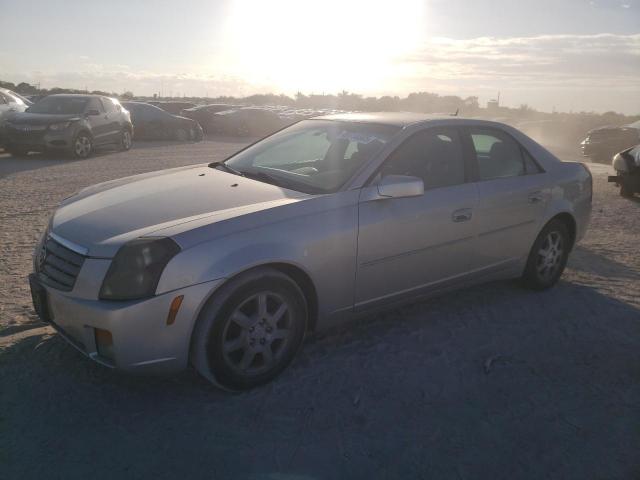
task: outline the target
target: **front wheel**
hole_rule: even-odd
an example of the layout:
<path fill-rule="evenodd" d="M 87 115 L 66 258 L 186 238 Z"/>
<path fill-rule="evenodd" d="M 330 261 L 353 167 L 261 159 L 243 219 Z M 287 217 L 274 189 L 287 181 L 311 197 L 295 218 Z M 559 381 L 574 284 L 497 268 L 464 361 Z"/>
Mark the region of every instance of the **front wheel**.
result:
<path fill-rule="evenodd" d="M 83 159 L 87 158 L 91 155 L 93 146 L 92 141 L 88 134 L 84 133 L 79 133 L 74 140 L 72 148 L 72 154 L 77 158 Z"/>
<path fill-rule="evenodd" d="M 542 290 L 547 289 L 556 284 L 565 269 L 571 245 L 570 235 L 565 224 L 558 220 L 553 220 L 547 224 L 538 236 L 530 252 L 522 279 L 526 287 L 536 290 Z"/>
<path fill-rule="evenodd" d="M 292 279 L 278 271 L 270 268 L 263 268 L 246 273 L 231 281 L 212 297 L 199 317 L 194 333 L 192 347 L 192 361 L 201 375 L 226 389 L 233 390 L 246 390 L 270 381 L 288 366 L 302 343 L 307 323 L 307 307 L 304 295 Z"/>

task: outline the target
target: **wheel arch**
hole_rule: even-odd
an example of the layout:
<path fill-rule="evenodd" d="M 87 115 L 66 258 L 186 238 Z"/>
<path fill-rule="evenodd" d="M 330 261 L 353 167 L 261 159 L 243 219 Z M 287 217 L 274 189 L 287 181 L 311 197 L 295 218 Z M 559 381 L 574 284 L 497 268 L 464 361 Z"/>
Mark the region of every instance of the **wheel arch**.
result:
<path fill-rule="evenodd" d="M 253 265 L 236 272 L 228 277 L 222 282 L 211 292 L 198 313 L 198 318 L 205 306 L 222 288 L 240 276 L 244 275 L 263 268 L 271 268 L 291 278 L 302 291 L 306 301 L 309 315 L 307 329 L 309 331 L 314 331 L 316 327 L 319 314 L 319 304 L 317 291 L 315 285 L 309 273 L 299 266 L 293 263 L 284 261 L 272 261 Z"/>
<path fill-rule="evenodd" d="M 83 126 L 78 129 L 78 130 L 75 135 L 74 139 L 78 137 L 79 135 L 84 134 L 88 135 L 89 137 L 92 141 L 94 140 L 94 136 L 90 128 L 86 127 L 87 126 Z"/>
<path fill-rule="evenodd" d="M 565 211 L 556 214 L 547 221 L 540 230 L 541 231 L 550 223 L 553 221 L 559 221 L 563 223 L 567 228 L 569 232 L 570 236 L 570 250 L 572 250 L 575 244 L 577 232 L 577 223 L 574 217 L 571 213 Z"/>

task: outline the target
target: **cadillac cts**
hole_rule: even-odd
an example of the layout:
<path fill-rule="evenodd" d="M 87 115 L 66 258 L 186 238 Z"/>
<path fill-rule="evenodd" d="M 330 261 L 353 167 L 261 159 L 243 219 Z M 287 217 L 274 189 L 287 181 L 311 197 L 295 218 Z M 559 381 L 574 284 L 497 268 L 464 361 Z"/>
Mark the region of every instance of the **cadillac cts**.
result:
<path fill-rule="evenodd" d="M 61 203 L 36 250 L 30 283 L 36 312 L 76 348 L 103 365 L 136 372 L 171 372 L 193 365 L 205 378 L 226 389 L 248 389 L 276 377 L 291 361 L 307 333 L 405 300 L 490 280 L 519 277 L 531 289 L 546 289 L 557 283 L 573 246 L 584 234 L 591 214 L 592 177 L 582 164 L 562 162 L 531 139 L 509 126 L 485 121 L 406 114 L 344 114 L 302 121 L 250 146 L 225 161 L 150 173 L 88 187 Z"/>

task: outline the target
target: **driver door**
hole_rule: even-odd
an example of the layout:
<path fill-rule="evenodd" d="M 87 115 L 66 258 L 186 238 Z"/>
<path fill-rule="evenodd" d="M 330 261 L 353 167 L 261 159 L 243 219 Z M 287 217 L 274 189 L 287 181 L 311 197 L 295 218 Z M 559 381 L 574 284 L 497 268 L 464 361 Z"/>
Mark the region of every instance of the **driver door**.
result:
<path fill-rule="evenodd" d="M 459 132 L 453 128 L 431 128 L 417 133 L 409 138 L 387 159 L 378 176 L 378 181 L 388 175 L 407 175 L 421 178 L 426 188 L 422 196 L 400 198 L 379 198 L 376 184 L 362 189 L 359 206 L 359 225 L 355 309 L 366 308 L 405 295 L 417 294 L 462 280 L 470 269 L 475 225 L 474 212 L 478 202 L 477 185 L 470 182 Z"/>

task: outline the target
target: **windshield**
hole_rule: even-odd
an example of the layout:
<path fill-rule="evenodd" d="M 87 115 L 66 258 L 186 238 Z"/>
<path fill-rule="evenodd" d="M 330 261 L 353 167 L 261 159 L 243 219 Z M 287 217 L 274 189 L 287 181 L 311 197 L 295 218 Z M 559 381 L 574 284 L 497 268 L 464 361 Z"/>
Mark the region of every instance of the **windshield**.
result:
<path fill-rule="evenodd" d="M 50 96 L 44 98 L 37 103 L 29 107 L 26 111 L 30 113 L 57 114 L 63 115 L 74 114 L 79 114 L 83 113 L 88 102 L 88 98 L 78 97 L 60 97 Z"/>
<path fill-rule="evenodd" d="M 228 167 L 252 177 L 288 188 L 308 193 L 331 193 L 336 191 L 355 173 L 357 169 L 369 160 L 399 131 L 399 127 L 371 124 L 325 120 L 306 120 L 298 123 L 262 141 L 235 155 L 225 162 Z"/>

